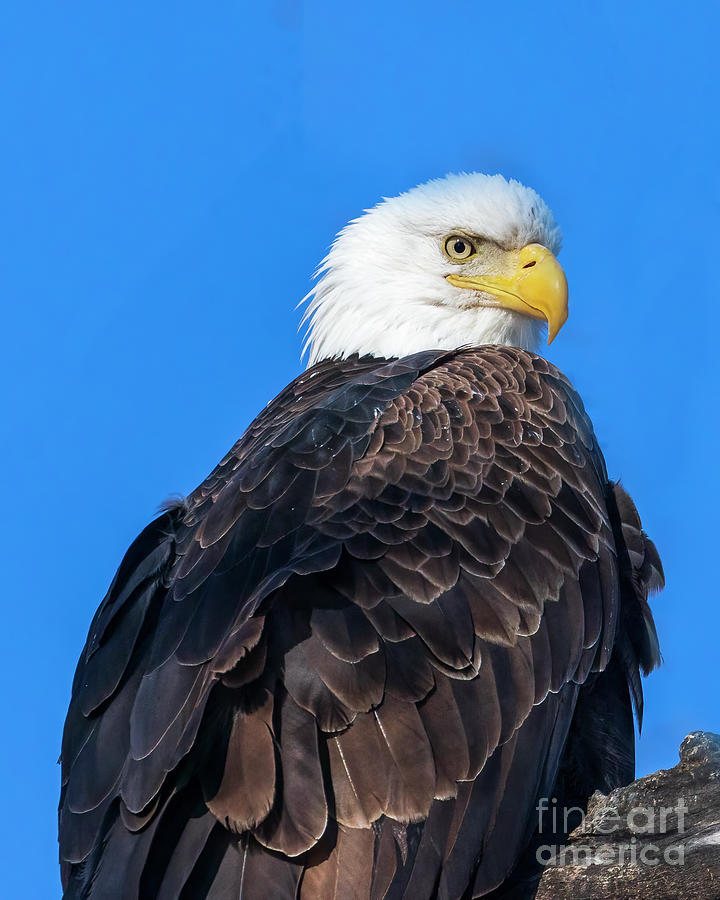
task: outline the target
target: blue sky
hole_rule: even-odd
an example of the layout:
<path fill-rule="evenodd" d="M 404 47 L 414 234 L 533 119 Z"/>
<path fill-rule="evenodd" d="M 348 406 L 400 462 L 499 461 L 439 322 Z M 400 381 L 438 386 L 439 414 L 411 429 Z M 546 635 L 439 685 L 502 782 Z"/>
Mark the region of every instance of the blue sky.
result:
<path fill-rule="evenodd" d="M 720 731 L 716 649 L 719 621 L 717 595 L 718 423 L 715 392 L 720 181 L 717 164 L 719 90 L 715 62 L 720 6 L 717 2 L 630 4 L 625 2 L 379 3 L 296 2 L 48 3 L 5 5 L 0 32 L 0 198 L 0 277 L 3 300 L 1 475 L 4 499 L 2 675 L 4 806 L 2 843 L 7 895 L 44 898 L 57 895 L 55 816 L 60 735 L 74 667 L 90 621 L 126 546 L 170 492 L 188 492 L 204 477 L 253 417 L 300 369 L 296 305 L 333 234 L 362 208 L 428 178 L 456 170 L 499 171 L 530 183 L 549 201 L 565 231 L 563 261 L 571 286 L 571 318 L 548 355 L 575 381 L 592 416 L 613 477 L 622 476 L 664 558 L 669 588 L 654 604 L 666 665 L 646 683 L 646 721 L 637 759 L 640 773 L 674 765 L 681 737 L 696 727 Z"/>

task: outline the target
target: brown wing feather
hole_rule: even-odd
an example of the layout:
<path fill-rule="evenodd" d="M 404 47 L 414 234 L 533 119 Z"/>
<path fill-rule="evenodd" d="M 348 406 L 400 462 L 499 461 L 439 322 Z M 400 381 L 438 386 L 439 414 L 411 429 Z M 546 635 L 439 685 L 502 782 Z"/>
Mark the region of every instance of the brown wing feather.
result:
<path fill-rule="evenodd" d="M 274 696 L 265 690 L 263 700 L 255 710 L 247 712 L 239 710 L 235 713 L 229 738 L 221 783 L 219 787 L 207 804 L 211 812 L 234 832 L 248 831 L 264 820 L 272 807 L 275 794 L 275 761 L 272 717 Z"/>
<path fill-rule="evenodd" d="M 299 900 L 365 900 L 369 897 L 372 879 L 375 835 L 371 828 L 349 828 L 339 824 L 333 848 L 327 857 L 316 862 L 310 856 L 302 878 Z"/>

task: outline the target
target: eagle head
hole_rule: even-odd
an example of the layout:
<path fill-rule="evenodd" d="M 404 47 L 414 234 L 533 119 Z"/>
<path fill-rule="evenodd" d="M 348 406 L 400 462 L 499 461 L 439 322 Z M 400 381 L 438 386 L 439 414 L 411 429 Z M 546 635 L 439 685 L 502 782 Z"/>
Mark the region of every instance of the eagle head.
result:
<path fill-rule="evenodd" d="M 310 365 L 324 358 L 344 358 L 354 353 L 395 358 L 422 350 L 500 344 L 536 350 L 547 326 L 548 342 L 552 342 L 568 315 L 568 293 L 566 277 L 556 258 L 562 238 L 549 208 L 533 189 L 498 175 L 473 173 L 448 176 L 425 183 L 393 198 L 386 198 L 342 229 L 319 268 L 303 320 L 308 326 L 306 342 Z"/>

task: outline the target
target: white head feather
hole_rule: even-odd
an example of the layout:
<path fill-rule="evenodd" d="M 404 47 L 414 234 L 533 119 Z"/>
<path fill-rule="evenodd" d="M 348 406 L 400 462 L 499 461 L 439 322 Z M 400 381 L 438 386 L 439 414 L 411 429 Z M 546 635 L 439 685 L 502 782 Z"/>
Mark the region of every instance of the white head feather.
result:
<path fill-rule="evenodd" d="M 478 235 L 508 250 L 517 250 L 530 243 L 540 243 L 556 254 L 562 239 L 549 207 L 532 189 L 501 176 L 475 173 L 448 176 L 428 182 L 394 198 L 387 198 L 342 229 L 316 273 L 319 281 L 305 299 L 310 301 L 302 321 L 309 323 L 304 350 L 309 350 L 309 366 L 324 358 L 344 358 L 354 353 L 394 358 L 429 349 L 449 349 L 493 343 L 533 350 L 538 347 L 545 325 L 541 322 L 508 309 L 468 306 L 466 290 L 450 285 L 446 279 L 453 265 L 442 252 L 444 236 L 455 231 Z"/>

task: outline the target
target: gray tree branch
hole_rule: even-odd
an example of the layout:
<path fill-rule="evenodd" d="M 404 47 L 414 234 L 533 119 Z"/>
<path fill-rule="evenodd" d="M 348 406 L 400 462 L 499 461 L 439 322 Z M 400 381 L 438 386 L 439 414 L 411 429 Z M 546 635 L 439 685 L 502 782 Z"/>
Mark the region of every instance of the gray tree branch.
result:
<path fill-rule="evenodd" d="M 549 863 L 542 876 L 535 900 L 720 900 L 720 735 L 697 731 L 687 736 L 680 746 L 680 762 L 672 769 L 659 771 L 605 795 L 596 792 L 591 798 L 583 824 L 572 832 L 564 846 L 542 850 Z"/>

